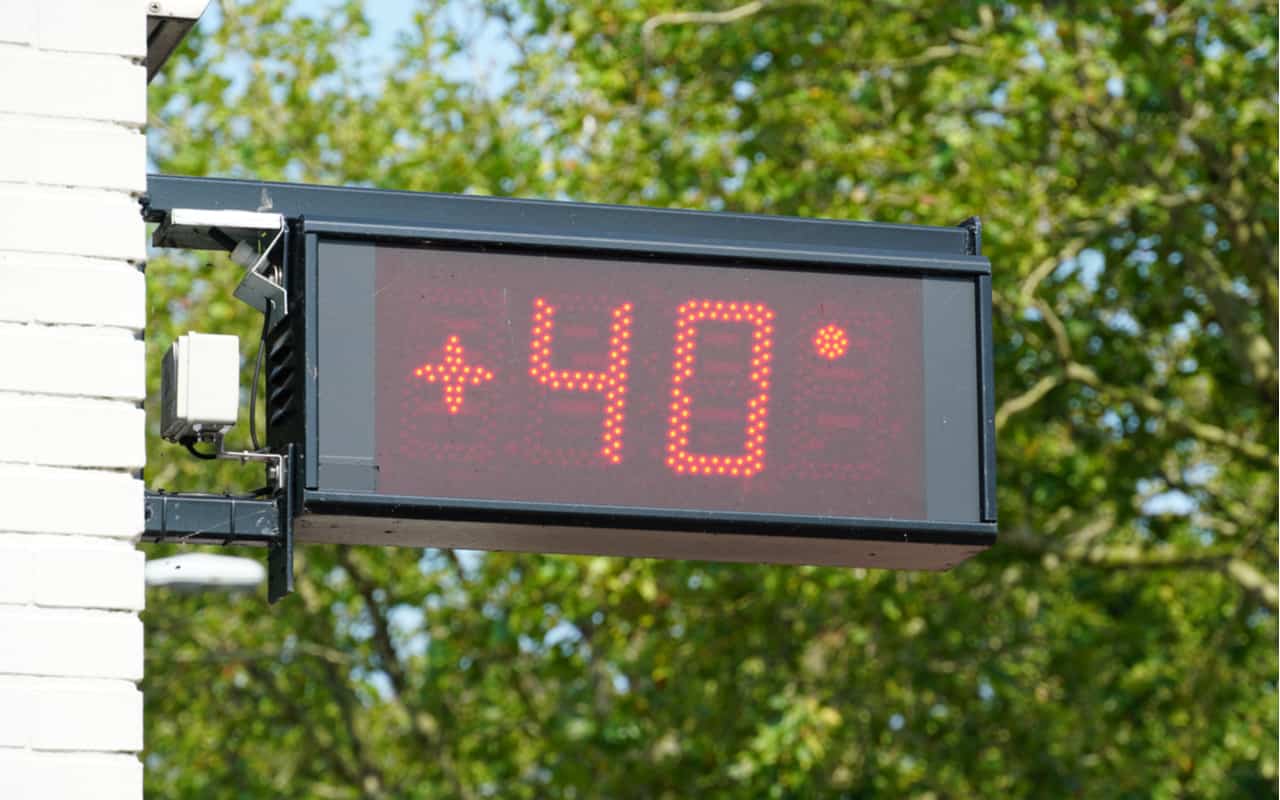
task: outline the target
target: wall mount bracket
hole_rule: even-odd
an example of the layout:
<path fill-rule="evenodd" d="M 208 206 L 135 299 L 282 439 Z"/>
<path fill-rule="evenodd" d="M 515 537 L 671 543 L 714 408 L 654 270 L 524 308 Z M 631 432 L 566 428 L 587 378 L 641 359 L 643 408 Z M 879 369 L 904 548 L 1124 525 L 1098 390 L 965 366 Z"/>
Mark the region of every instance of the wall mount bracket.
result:
<path fill-rule="evenodd" d="M 272 604 L 291 593 L 294 587 L 293 552 L 293 525 L 300 494 L 297 445 L 289 444 L 283 452 L 223 451 L 222 435 L 211 438 L 217 448 L 216 458 L 266 464 L 271 493 L 264 497 L 154 491 L 146 492 L 144 541 L 231 546 L 265 546 L 267 550 L 268 598 Z M 267 329 L 285 317 L 289 300 L 283 279 L 288 253 L 288 221 L 284 215 L 264 209 L 259 211 L 201 208 L 171 208 L 157 217 L 143 202 L 143 217 L 160 223 L 152 236 L 155 246 L 228 252 L 246 271 L 233 295 L 269 317 L 265 322 Z"/>
<path fill-rule="evenodd" d="M 231 253 L 233 259 L 247 270 L 234 292 L 234 296 L 265 314 L 270 310 L 277 320 L 288 313 L 288 297 L 279 275 L 280 270 L 274 268 L 270 260 L 271 255 L 286 233 L 287 223 L 284 215 L 267 211 L 244 211 L 227 209 L 173 208 L 165 214 L 153 237 L 156 246 L 203 250 L 223 250 Z"/>
<path fill-rule="evenodd" d="M 148 542 L 230 546 L 258 546 L 267 548 L 268 566 L 268 599 L 273 603 L 291 593 L 294 587 L 293 554 L 294 543 L 293 526 L 298 488 L 295 484 L 297 454 L 295 445 L 289 445 L 288 453 L 280 457 L 278 472 L 282 480 L 271 496 L 262 498 L 224 494 L 171 493 L 147 490 L 145 500 L 145 530 L 141 539 Z M 227 454 L 231 458 L 238 458 L 240 454 Z"/>

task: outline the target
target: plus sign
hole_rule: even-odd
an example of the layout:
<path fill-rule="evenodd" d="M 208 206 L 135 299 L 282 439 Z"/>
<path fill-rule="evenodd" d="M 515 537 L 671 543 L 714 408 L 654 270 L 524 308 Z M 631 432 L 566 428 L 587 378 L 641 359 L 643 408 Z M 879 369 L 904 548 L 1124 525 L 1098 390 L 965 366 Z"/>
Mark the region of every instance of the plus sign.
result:
<path fill-rule="evenodd" d="M 425 378 L 429 383 L 444 382 L 444 402 L 450 414 L 457 414 L 461 410 L 464 400 L 464 387 L 469 384 L 475 385 L 492 380 L 494 376 L 492 372 L 482 367 L 466 364 L 464 357 L 464 349 L 458 335 L 449 335 L 444 347 L 445 355 L 442 365 L 425 364 L 414 371 L 415 376 Z"/>

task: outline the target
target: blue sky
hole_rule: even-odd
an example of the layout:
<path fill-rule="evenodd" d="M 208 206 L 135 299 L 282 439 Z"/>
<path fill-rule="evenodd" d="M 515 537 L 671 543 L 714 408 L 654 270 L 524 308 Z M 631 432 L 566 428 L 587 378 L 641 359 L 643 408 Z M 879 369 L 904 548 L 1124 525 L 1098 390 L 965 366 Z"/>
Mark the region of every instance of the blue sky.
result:
<path fill-rule="evenodd" d="M 366 0 L 365 7 L 373 25 L 374 38 L 378 47 L 388 49 L 393 45 L 397 33 L 408 29 L 411 23 L 412 10 L 414 3 L 410 0 Z"/>
<path fill-rule="evenodd" d="M 471 78 L 487 82 L 489 90 L 501 90 L 506 69 L 517 56 L 515 49 L 503 39 L 495 24 L 479 29 L 475 50 L 471 57 L 443 65 L 446 74 L 455 79 Z M 400 34 L 408 32 L 413 24 L 413 13 L 421 0 L 363 0 L 372 28 L 372 36 L 369 43 L 369 56 L 374 58 L 391 53 Z M 449 0 L 447 13 L 451 23 L 463 30 L 474 32 L 477 28 L 483 3 L 472 0 Z M 303 0 L 297 5 L 322 7 L 327 4 L 311 0 Z"/>
<path fill-rule="evenodd" d="M 498 23 L 483 25 L 484 0 L 447 0 L 445 17 L 450 25 L 473 36 L 473 52 L 437 66 L 449 77 L 459 81 L 470 80 L 496 93 L 505 88 L 510 66 L 518 56 L 516 49 L 505 37 Z M 414 12 L 424 0 L 362 0 L 371 25 L 371 36 L 363 45 L 363 54 L 374 68 L 384 66 L 393 55 L 397 39 L 412 30 Z M 291 8 L 300 13 L 319 12 L 336 4 L 338 0 L 292 0 Z M 220 8 L 212 1 L 201 18 L 201 26 L 218 26 L 221 17 Z"/>

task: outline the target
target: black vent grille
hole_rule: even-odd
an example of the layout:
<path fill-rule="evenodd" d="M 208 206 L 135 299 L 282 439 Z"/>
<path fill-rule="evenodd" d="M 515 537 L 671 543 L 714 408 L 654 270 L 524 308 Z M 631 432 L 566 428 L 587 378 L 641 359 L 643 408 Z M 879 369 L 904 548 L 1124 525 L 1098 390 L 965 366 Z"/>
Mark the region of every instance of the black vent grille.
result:
<path fill-rule="evenodd" d="M 291 429 L 299 420 L 298 352 L 296 345 L 297 337 L 290 319 L 286 317 L 275 325 L 267 334 L 265 365 L 266 369 L 266 413 L 271 440 L 293 439 Z"/>

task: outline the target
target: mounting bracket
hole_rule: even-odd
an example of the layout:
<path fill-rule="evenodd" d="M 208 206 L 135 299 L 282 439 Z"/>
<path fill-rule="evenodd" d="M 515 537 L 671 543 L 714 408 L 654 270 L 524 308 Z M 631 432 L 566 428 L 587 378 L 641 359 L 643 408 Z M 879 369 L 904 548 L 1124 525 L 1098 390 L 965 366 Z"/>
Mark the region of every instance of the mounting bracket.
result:
<path fill-rule="evenodd" d="M 145 501 L 145 528 L 142 541 L 231 546 L 265 546 L 268 551 L 268 599 L 273 603 L 291 593 L 294 587 L 293 556 L 293 526 L 298 488 L 295 484 L 297 454 L 295 445 L 290 444 L 277 472 L 283 479 L 269 500 L 245 496 L 147 491 Z"/>
<path fill-rule="evenodd" d="M 220 434 L 207 440 L 216 442 L 216 458 L 265 463 L 272 490 L 269 497 L 147 491 L 146 496 L 144 541 L 223 545 L 251 545 L 267 547 L 268 598 L 272 604 L 291 593 L 294 587 L 293 552 L 293 527 L 300 494 L 297 444 L 290 443 L 281 451 L 224 451 Z M 287 245 L 288 223 L 284 215 L 266 210 L 253 211 L 201 208 L 172 208 L 157 219 L 144 204 L 143 216 L 160 222 L 152 238 L 157 246 L 226 251 L 247 271 L 233 295 L 270 317 L 265 328 L 281 321 L 287 313 L 288 294 L 283 284 L 290 252 Z M 270 256 L 283 241 L 278 265 L 272 264 Z"/>

